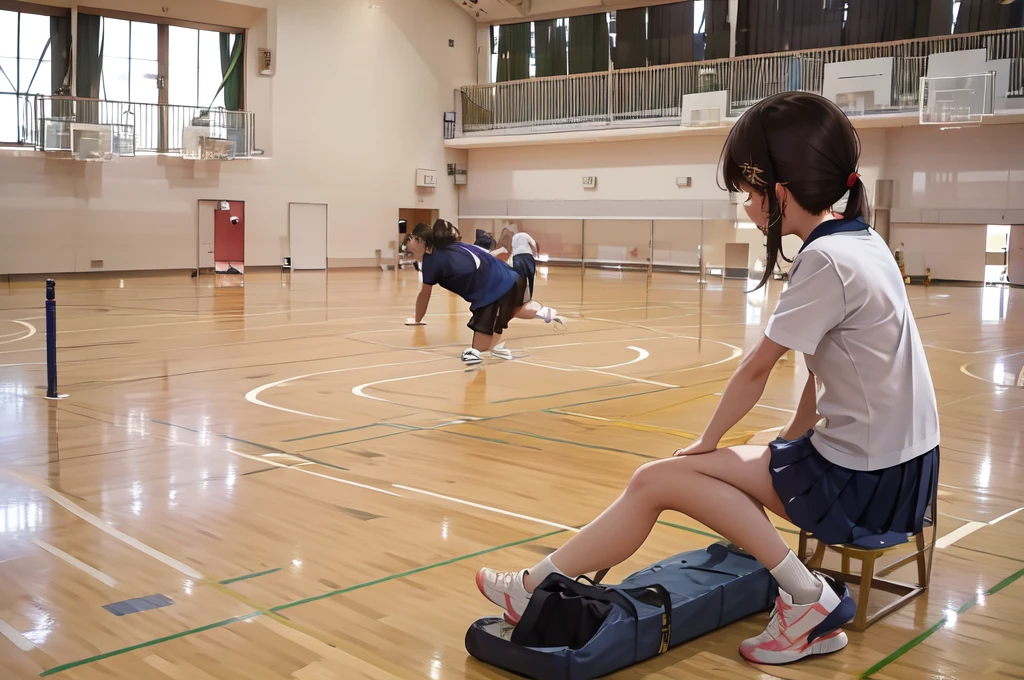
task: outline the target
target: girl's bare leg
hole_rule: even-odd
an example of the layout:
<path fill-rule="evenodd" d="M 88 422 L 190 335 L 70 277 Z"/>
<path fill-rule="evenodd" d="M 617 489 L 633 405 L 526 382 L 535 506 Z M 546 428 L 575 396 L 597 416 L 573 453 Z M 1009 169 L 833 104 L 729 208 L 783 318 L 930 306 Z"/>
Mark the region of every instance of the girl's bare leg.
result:
<path fill-rule="evenodd" d="M 780 564 L 790 550 L 768 518 L 765 507 L 785 518 L 783 506 L 774 489 L 768 467 L 771 454 L 765 446 L 736 446 L 709 453 L 677 457 L 645 464 L 636 471 L 623 494 L 599 516 L 550 556 L 551 562 L 559 571 L 571 577 L 617 565 L 632 555 L 644 542 L 661 513 L 666 510 L 675 510 L 697 520 L 744 549 L 770 569 Z M 523 581 L 530 592 L 539 585 L 528 572 Z"/>

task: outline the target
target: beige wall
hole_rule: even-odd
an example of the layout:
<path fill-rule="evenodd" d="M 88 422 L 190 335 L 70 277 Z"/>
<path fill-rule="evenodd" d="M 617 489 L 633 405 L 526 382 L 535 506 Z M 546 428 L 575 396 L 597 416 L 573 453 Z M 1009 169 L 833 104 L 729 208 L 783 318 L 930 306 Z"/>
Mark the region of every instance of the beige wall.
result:
<path fill-rule="evenodd" d="M 186 162 L 174 157 L 139 157 L 102 165 L 87 165 L 22 151 L 0 150 L 0 274 L 88 270 L 90 260 L 104 259 L 104 269 L 195 268 L 198 245 L 198 200 L 229 199 L 246 201 L 246 265 L 278 265 L 288 253 L 287 203 L 314 202 L 329 204 L 329 258 L 351 264 L 374 264 L 374 252 L 394 240 L 399 207 L 435 208 L 452 220 L 457 214 L 458 194 L 444 171 L 446 162 L 464 161 L 465 153 L 443 147 L 442 113 L 454 107 L 454 89 L 476 78 L 476 26 L 451 0 L 388 0 L 372 10 L 364 0 L 183 0 L 172 3 L 167 16 L 248 28 L 246 106 L 256 114 L 256 142 L 266 153 L 265 158 L 220 164 Z M 88 5 L 161 15 L 161 0 L 90 0 Z M 256 74 L 256 48 L 268 46 L 275 50 L 276 76 L 269 78 Z M 440 181 L 436 190 L 417 190 L 413 181 L 416 167 L 437 169 Z"/>

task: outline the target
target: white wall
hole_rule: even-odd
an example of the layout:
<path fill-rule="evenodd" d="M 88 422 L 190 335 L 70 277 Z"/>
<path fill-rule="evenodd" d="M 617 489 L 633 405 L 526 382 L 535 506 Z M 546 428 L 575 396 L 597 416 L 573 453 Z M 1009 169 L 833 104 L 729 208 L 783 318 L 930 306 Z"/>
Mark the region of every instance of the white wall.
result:
<path fill-rule="evenodd" d="M 930 268 L 932 278 L 965 281 L 984 281 L 987 225 L 935 225 L 902 223 L 891 225 L 890 246 L 894 249 L 903 247 L 906 275 L 921 276 L 926 275 L 926 268 Z"/>
<path fill-rule="evenodd" d="M 938 210 L 987 211 L 1024 210 L 1024 125 L 1014 124 L 943 130 L 936 126 L 923 126 L 889 130 L 886 142 L 886 175 L 894 180 L 894 207 L 899 209 L 899 221 L 937 221 L 928 217 L 927 212 Z M 958 216 L 961 222 L 975 223 L 968 215 Z M 921 215 L 921 219 L 905 219 Z M 976 222 L 987 222 L 986 217 Z"/>
<path fill-rule="evenodd" d="M 607 200 L 640 202 L 689 200 L 720 201 L 728 199 L 728 194 L 719 187 L 718 165 L 725 136 L 694 136 L 632 141 L 469 149 L 468 181 L 464 197 L 471 202 Z M 869 189 L 873 191 L 874 181 L 881 176 L 886 156 L 884 130 L 865 130 L 861 132 L 862 147 L 861 172 Z M 597 176 L 597 187 L 591 190 L 582 187 L 582 176 Z M 692 176 L 692 186 L 687 188 L 676 187 L 676 177 Z"/>
<path fill-rule="evenodd" d="M 374 264 L 374 251 L 394 240 L 399 207 L 437 208 L 447 218 L 457 214 L 457 192 L 444 171 L 446 162 L 464 161 L 465 152 L 444 150 L 441 113 L 454 109 L 453 91 L 476 78 L 476 27 L 472 19 L 450 0 L 388 0 L 372 10 L 365 0 L 179 0 L 166 16 L 250 28 L 247 49 L 247 107 L 256 113 L 256 144 L 268 153 L 264 159 L 219 164 L 186 162 L 172 157 L 136 157 L 101 166 L 89 166 L 29 152 L 0 151 L 0 274 L 88 270 L 91 259 L 104 259 L 106 269 L 194 268 L 197 255 L 198 199 L 232 199 L 246 202 L 246 265 L 279 265 L 288 253 L 288 202 L 317 202 L 330 204 L 329 257 L 333 265 Z M 161 15 L 161 0 L 91 0 L 87 5 Z M 442 179 L 435 191 L 416 191 L 413 173 L 418 166 L 437 169 Z M 275 48 L 276 76 L 267 79 L 256 74 L 257 47 Z"/>

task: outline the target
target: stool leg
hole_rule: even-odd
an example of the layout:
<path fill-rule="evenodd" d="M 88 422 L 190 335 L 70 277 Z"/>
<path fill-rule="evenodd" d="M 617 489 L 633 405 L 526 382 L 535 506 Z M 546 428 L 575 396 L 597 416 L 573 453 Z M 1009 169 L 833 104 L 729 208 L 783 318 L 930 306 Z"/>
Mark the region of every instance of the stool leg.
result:
<path fill-rule="evenodd" d="M 852 572 L 851 571 L 850 559 L 848 555 L 844 553 L 841 560 L 841 573 L 848 575 Z"/>
<path fill-rule="evenodd" d="M 799 534 L 798 543 L 798 550 L 797 555 L 801 562 L 806 563 L 807 555 L 806 557 L 807 545 L 807 534 L 805 531 L 801 530 Z"/>
<path fill-rule="evenodd" d="M 826 551 L 826 544 L 819 540 L 818 541 L 814 553 L 807 562 L 807 566 L 812 570 L 818 570 L 822 568 L 823 559 Z"/>
<path fill-rule="evenodd" d="M 929 587 L 929 575 L 927 555 L 925 548 L 925 540 L 922 532 L 916 536 L 916 543 L 918 551 L 917 559 L 918 573 L 918 582 L 920 586 Z"/>
<path fill-rule="evenodd" d="M 857 606 L 857 611 L 851 628 L 856 631 L 862 631 L 866 629 L 868 625 L 868 607 L 872 585 L 874 578 L 875 562 L 876 556 L 873 554 L 868 554 L 861 561 L 860 589 Z"/>

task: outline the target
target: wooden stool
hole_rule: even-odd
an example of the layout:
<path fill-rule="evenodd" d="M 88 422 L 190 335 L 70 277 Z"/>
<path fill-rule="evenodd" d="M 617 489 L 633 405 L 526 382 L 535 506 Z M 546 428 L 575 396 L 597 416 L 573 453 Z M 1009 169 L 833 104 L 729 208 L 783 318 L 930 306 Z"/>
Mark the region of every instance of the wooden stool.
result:
<path fill-rule="evenodd" d="M 924 532 L 911 536 L 893 533 L 886 536 L 888 544 L 875 548 L 864 548 L 849 544 L 827 545 L 819 540 L 813 554 L 807 554 L 808 540 L 814 535 L 802 530 L 799 536 L 798 556 L 808 567 L 841 581 L 860 585 L 856 616 L 845 628 L 861 633 L 880 619 L 904 605 L 929 587 L 936 535 L 935 521 L 931 521 L 931 540 L 926 545 Z M 885 606 L 873 615 L 868 616 L 868 603 L 873 588 L 899 596 L 897 600 Z M 884 577 L 903 566 L 916 561 L 917 565 L 917 584 L 909 584 L 888 580 Z M 907 544 L 911 538 L 916 543 L 916 551 L 891 563 L 876 569 L 876 561 L 885 554 Z M 841 555 L 841 570 L 822 569 L 822 563 L 827 549 Z M 851 574 L 850 559 L 860 560 L 861 564 L 861 574 Z"/>

